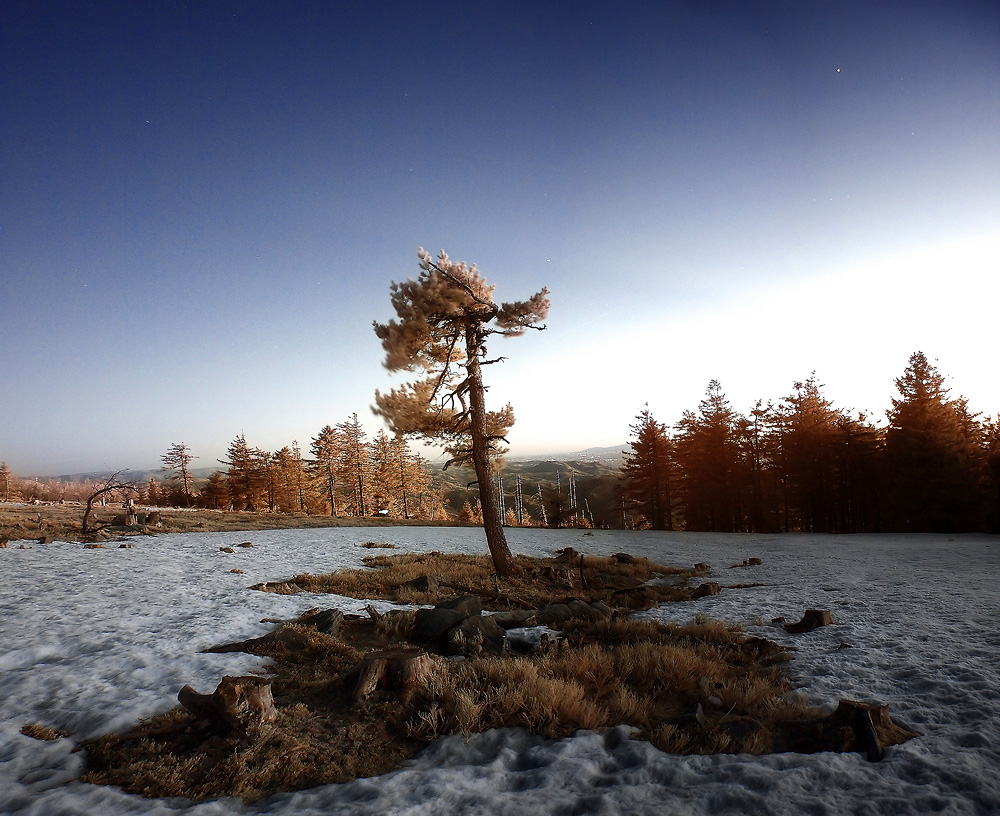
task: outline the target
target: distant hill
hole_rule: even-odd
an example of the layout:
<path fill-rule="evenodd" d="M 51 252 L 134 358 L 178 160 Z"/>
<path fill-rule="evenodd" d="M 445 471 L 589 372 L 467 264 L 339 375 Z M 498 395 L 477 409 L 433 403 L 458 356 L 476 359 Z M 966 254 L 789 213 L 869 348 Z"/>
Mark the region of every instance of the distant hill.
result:
<path fill-rule="evenodd" d="M 533 458 L 521 457 L 506 459 L 506 465 L 501 475 L 506 508 L 515 507 L 515 490 L 519 477 L 526 512 L 536 518 L 540 518 L 539 491 L 550 521 L 555 514 L 571 515 L 569 496 L 571 479 L 575 484 L 579 513 L 592 517 L 597 526 L 620 526 L 620 482 L 621 452 L 626 446 L 603 448 L 594 448 L 572 454 L 564 454 Z M 441 465 L 432 464 L 431 468 L 440 484 L 444 487 L 446 499 L 453 510 L 458 511 L 467 500 L 473 505 L 478 498 L 478 489 L 469 486 L 476 478 L 471 468 L 454 467 L 444 472 Z"/>
<path fill-rule="evenodd" d="M 618 446 L 600 447 L 593 447 L 573 452 L 545 454 L 513 457 L 508 457 L 508 461 L 515 462 L 538 461 L 557 461 L 562 462 L 591 460 L 612 461 L 621 462 L 623 454 L 631 449 L 629 444 L 616 445 Z"/>
<path fill-rule="evenodd" d="M 171 475 L 159 469 L 147 470 L 129 470 L 123 470 L 120 474 L 124 480 L 144 483 L 152 479 L 159 481 L 166 481 Z M 67 474 L 43 478 L 49 478 L 68 483 L 77 483 L 104 480 L 117 471 L 92 471 L 83 473 Z M 216 467 L 190 468 L 189 473 L 196 479 L 206 478 L 218 470 L 224 470 L 224 466 L 220 465 Z"/>

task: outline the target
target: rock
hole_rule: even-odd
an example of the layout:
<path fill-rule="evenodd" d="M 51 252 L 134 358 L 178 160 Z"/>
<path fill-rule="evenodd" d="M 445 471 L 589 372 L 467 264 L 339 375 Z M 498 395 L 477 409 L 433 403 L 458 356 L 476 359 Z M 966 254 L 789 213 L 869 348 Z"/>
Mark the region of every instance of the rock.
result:
<path fill-rule="evenodd" d="M 697 572 L 706 572 L 710 570 L 710 566 L 707 564 L 702 562 L 698 562 L 694 564 L 694 570 Z"/>
<path fill-rule="evenodd" d="M 439 590 L 439 577 L 431 575 L 423 575 L 401 584 L 401 586 L 420 592 L 437 593 Z"/>
<path fill-rule="evenodd" d="M 98 543 L 89 543 L 84 545 L 84 549 L 104 549 L 105 545 Z"/>
<path fill-rule="evenodd" d="M 692 599 L 697 599 L 708 596 L 712 596 L 720 594 L 721 590 L 721 586 L 715 582 L 707 582 L 698 586 L 692 593 Z"/>
<path fill-rule="evenodd" d="M 626 564 L 630 564 L 635 563 L 636 560 L 634 556 L 623 552 L 612 554 L 611 559 L 619 563 Z"/>
<path fill-rule="evenodd" d="M 130 549 L 134 548 L 132 544 L 128 543 L 123 543 L 119 545 L 119 549 Z"/>
<path fill-rule="evenodd" d="M 596 611 L 603 617 L 611 617 L 614 613 L 611 607 L 599 599 L 594 601 L 590 602 L 589 606 Z"/>
<path fill-rule="evenodd" d="M 304 592 L 303 588 L 291 582 L 261 582 L 250 587 L 250 589 L 278 594 L 298 594 Z"/>
<path fill-rule="evenodd" d="M 537 614 L 535 610 L 511 610 L 502 612 L 495 613 L 491 616 L 498 625 L 505 629 L 529 627 L 535 624 Z"/>
<path fill-rule="evenodd" d="M 462 612 L 467 615 L 478 615 L 482 614 L 482 601 L 481 597 L 474 595 L 466 595 L 438 604 L 437 608 L 449 609 Z"/>
<path fill-rule="evenodd" d="M 833 622 L 831 614 L 828 610 L 807 609 L 799 622 L 791 624 L 784 624 L 784 629 L 789 633 L 795 634 L 807 632 L 823 626 L 829 625 Z"/>
<path fill-rule="evenodd" d="M 571 599 L 566 604 L 575 619 L 593 620 L 605 616 L 591 605 L 578 599 Z"/>
<path fill-rule="evenodd" d="M 9 540 L 5 538 L 1 538 L 3 539 L 0 539 L 0 548 L 8 548 L 9 546 Z"/>
<path fill-rule="evenodd" d="M 425 608 L 417 610 L 414 623 L 413 636 L 416 640 L 423 642 L 431 642 L 444 638 L 447 633 L 469 616 L 463 611 L 440 606 L 429 609 Z"/>
<path fill-rule="evenodd" d="M 278 654 L 288 654 L 307 653 L 315 651 L 306 634 L 297 629 L 287 625 L 282 625 L 263 636 L 242 641 L 218 645 L 202 650 L 202 653 L 229 653 L 238 652 L 272 657 Z"/>
<path fill-rule="evenodd" d="M 319 611 L 303 617 L 298 620 L 303 625 L 312 627 L 320 632 L 331 635 L 336 635 L 344 620 L 344 614 L 339 610 L 331 608 Z"/>
<path fill-rule="evenodd" d="M 537 610 L 537 619 L 539 623 L 550 626 L 561 624 L 573 617 L 573 614 L 568 604 L 556 603 L 547 605 Z"/>
<path fill-rule="evenodd" d="M 496 623 L 492 616 L 471 616 L 466 618 L 458 625 L 447 632 L 448 649 L 449 653 L 470 656 L 483 653 L 502 654 L 506 646 L 506 631 Z"/>

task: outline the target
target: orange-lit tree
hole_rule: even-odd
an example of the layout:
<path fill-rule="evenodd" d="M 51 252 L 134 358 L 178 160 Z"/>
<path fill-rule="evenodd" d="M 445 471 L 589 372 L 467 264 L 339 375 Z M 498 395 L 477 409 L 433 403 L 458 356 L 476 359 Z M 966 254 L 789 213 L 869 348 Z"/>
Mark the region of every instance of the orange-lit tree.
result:
<path fill-rule="evenodd" d="M 492 335 L 519 336 L 527 329 L 540 329 L 549 309 L 548 290 L 543 288 L 526 301 L 497 304 L 493 298 L 493 289 L 472 265 L 451 261 L 443 250 L 435 260 L 422 247 L 418 253 L 421 272 L 417 279 L 391 285 L 391 301 L 398 319 L 373 325 L 386 353 L 385 366 L 390 371 L 421 371 L 427 376 L 383 394 L 377 391 L 375 413 L 385 418 L 393 432 L 443 445 L 451 457 L 447 464 L 471 464 L 476 471 L 486 537 L 497 574 L 509 575 L 513 568 L 513 559 L 506 540 L 492 460 L 505 452 L 506 436 L 515 419 L 510 404 L 499 411 L 487 411 L 481 367 L 504 359 L 487 359 L 487 341 Z"/>

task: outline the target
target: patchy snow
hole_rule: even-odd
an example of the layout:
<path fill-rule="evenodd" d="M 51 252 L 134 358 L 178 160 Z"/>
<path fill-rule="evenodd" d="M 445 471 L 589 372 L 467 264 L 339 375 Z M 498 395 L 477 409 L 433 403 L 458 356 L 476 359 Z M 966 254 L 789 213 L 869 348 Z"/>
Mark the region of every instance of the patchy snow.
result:
<path fill-rule="evenodd" d="M 262 617 L 292 617 L 313 605 L 334 605 L 360 612 L 364 602 L 333 596 L 281 596 L 248 590 L 251 584 L 360 564 L 371 538 L 396 543 L 402 551 L 483 551 L 482 533 L 460 528 L 338 528 L 334 529 L 167 535 L 134 539 L 135 549 L 84 550 L 80 544 L 62 542 L 0 552 L 0 813 L 37 814 L 354 814 L 659 813 L 720 814 L 979 814 L 1000 813 L 1000 592 L 1000 538 L 984 536 L 777 536 L 509 530 L 513 550 L 542 556 L 568 545 L 595 555 L 625 550 L 670 564 L 709 563 L 722 585 L 760 581 L 767 586 L 735 590 L 658 610 L 656 617 L 685 622 L 697 614 L 745 623 L 749 631 L 799 648 L 789 671 L 808 699 L 832 708 L 841 697 L 888 701 L 892 717 L 925 735 L 888 751 L 882 763 L 869 763 L 860 754 L 676 757 L 629 738 L 626 727 L 549 742 L 515 729 L 441 740 L 398 770 L 382 777 L 277 796 L 249 805 L 227 798 L 194 805 L 186 800 L 149 800 L 77 781 L 85 758 L 74 750 L 79 740 L 130 726 L 138 719 L 170 709 L 183 683 L 211 692 L 222 675 L 258 669 L 265 661 L 245 654 L 197 654 L 208 645 L 265 634 Z M 836 624 L 795 637 L 768 623 L 775 615 L 797 621 L 805 608 L 830 608 Z M 43 743 L 18 733 L 29 722 L 69 731 L 73 738 Z M 227 555 L 218 549 L 247 540 L 256 546 Z M 730 565 L 756 555 L 763 565 L 731 570 Z"/>

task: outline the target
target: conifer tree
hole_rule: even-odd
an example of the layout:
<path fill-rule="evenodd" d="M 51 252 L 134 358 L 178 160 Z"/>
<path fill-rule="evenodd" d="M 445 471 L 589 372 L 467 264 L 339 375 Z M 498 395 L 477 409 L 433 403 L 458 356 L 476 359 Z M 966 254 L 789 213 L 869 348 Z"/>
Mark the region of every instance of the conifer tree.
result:
<path fill-rule="evenodd" d="M 384 418 L 393 432 L 442 444 L 452 457 L 446 465 L 472 463 L 477 478 L 487 542 L 497 574 L 510 575 L 514 562 L 506 540 L 492 460 L 505 452 L 503 444 L 515 418 L 510 404 L 498 412 L 486 410 L 482 366 L 500 361 L 487 359 L 486 343 L 492 335 L 519 336 L 528 328 L 539 329 L 549 310 L 548 290 L 544 288 L 526 301 L 496 304 L 493 289 L 474 267 L 451 261 L 443 250 L 435 261 L 422 247 L 418 253 L 421 271 L 418 279 L 392 284 L 391 301 L 398 319 L 373 325 L 386 353 L 385 366 L 389 371 L 425 371 L 426 377 L 384 394 L 376 392 L 376 414 Z"/>
<path fill-rule="evenodd" d="M 209 509 L 222 510 L 228 509 L 231 503 L 229 491 L 223 474 L 219 471 L 214 471 L 208 478 L 198 497 L 199 506 Z"/>
<path fill-rule="evenodd" d="M 320 486 L 320 491 L 330 506 L 330 516 L 339 516 L 337 505 L 338 475 L 341 469 L 344 455 L 345 445 L 342 435 L 330 425 L 326 425 L 311 442 L 310 449 L 312 456 L 310 467 L 314 483 Z"/>
<path fill-rule="evenodd" d="M 797 511 L 799 529 L 804 531 L 835 532 L 839 521 L 838 502 L 838 475 L 839 413 L 822 394 L 814 372 L 806 381 L 794 383 L 795 392 L 785 398 L 778 412 L 778 423 L 781 430 L 781 444 L 789 502 Z"/>
<path fill-rule="evenodd" d="M 919 350 L 911 355 L 903 375 L 895 381 L 900 397 L 892 399 L 892 407 L 887 413 L 889 425 L 886 431 L 885 460 L 896 529 L 924 532 L 954 532 L 974 528 L 975 487 L 972 464 L 973 444 L 969 438 L 964 400 L 949 400 L 944 378 Z"/>
<path fill-rule="evenodd" d="M 165 454 L 160 458 L 164 466 L 160 469 L 171 474 L 171 480 L 178 482 L 180 487 L 183 499 L 181 503 L 185 506 L 190 505 L 192 498 L 192 489 L 193 481 L 190 473 L 189 466 L 195 457 L 191 455 L 189 448 L 185 443 L 172 443 Z"/>
<path fill-rule="evenodd" d="M 625 497 L 642 513 L 653 530 L 673 530 L 672 497 L 671 492 L 672 442 L 665 425 L 656 421 L 646 408 L 637 416 L 635 423 L 631 425 L 632 438 L 629 443 L 632 450 L 625 454 L 620 476 L 625 480 Z"/>
<path fill-rule="evenodd" d="M 677 425 L 676 452 L 682 476 L 685 525 L 687 529 L 707 531 L 739 531 L 742 525 L 740 498 L 740 480 L 741 454 L 738 435 L 740 417 L 731 407 L 718 381 L 713 379 L 709 384 L 705 397 L 699 404 L 699 412 L 685 411 Z"/>
<path fill-rule="evenodd" d="M 369 450 L 366 440 L 366 434 L 355 412 L 350 418 L 336 427 L 343 444 L 342 469 L 345 477 L 348 511 L 352 516 L 367 516 L 370 512 L 368 492 L 370 479 L 370 463 Z"/>
<path fill-rule="evenodd" d="M 235 510 L 259 511 L 267 502 L 267 476 L 265 464 L 269 456 L 259 449 L 249 447 L 242 432 L 230 444 L 227 452 L 229 458 L 220 462 L 228 467 L 227 480 L 231 504 Z"/>

